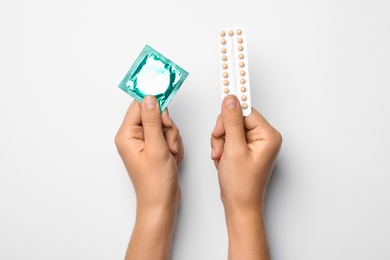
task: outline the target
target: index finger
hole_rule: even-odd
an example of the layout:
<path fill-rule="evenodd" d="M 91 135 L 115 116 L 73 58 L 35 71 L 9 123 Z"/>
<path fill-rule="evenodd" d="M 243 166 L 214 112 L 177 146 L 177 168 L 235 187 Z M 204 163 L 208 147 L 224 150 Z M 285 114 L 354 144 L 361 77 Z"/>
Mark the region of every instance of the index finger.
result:
<path fill-rule="evenodd" d="M 133 100 L 125 115 L 121 128 L 128 128 L 132 126 L 141 126 L 142 122 L 141 117 L 141 111 L 140 104 L 137 100 Z"/>
<path fill-rule="evenodd" d="M 225 130 L 223 125 L 222 118 L 221 114 L 220 114 L 217 119 L 216 124 L 212 132 L 212 137 L 216 138 L 220 138 L 224 136 L 225 134 Z"/>
<path fill-rule="evenodd" d="M 245 129 L 248 131 L 252 130 L 258 127 L 263 128 L 273 127 L 268 123 L 268 122 L 258 111 L 253 108 L 252 109 L 252 113 L 248 116 L 244 118 L 244 121 Z"/>

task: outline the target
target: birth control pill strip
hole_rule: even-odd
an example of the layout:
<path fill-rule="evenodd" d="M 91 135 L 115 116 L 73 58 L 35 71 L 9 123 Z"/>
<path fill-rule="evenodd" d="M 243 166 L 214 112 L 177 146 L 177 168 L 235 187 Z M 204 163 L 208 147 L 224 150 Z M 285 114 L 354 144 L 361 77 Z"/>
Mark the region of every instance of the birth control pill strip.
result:
<path fill-rule="evenodd" d="M 242 110 L 244 116 L 249 116 L 251 113 L 251 101 L 250 94 L 249 73 L 247 52 L 246 37 L 245 31 L 241 28 L 226 28 L 219 30 L 219 51 L 220 62 L 221 98 L 222 101 L 227 95 L 231 94 L 235 95 L 239 99 Z"/>

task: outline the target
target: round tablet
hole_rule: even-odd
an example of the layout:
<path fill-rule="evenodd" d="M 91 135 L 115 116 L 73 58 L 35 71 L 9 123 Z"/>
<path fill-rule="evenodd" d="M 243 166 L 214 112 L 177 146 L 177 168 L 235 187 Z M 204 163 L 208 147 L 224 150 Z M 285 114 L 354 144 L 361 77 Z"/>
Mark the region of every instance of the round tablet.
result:
<path fill-rule="evenodd" d="M 228 67 L 228 66 L 225 62 L 223 65 L 222 63 L 222 68 L 225 69 L 229 68 Z"/>
<path fill-rule="evenodd" d="M 237 41 L 238 43 L 242 44 L 243 43 L 243 39 L 242 38 L 238 38 Z"/>
<path fill-rule="evenodd" d="M 245 84 L 246 81 L 243 77 L 241 80 L 240 78 L 240 83 L 243 84 Z"/>
<path fill-rule="evenodd" d="M 238 50 L 240 51 L 244 51 L 242 50 L 244 49 L 242 45 L 238 46 Z"/>
<path fill-rule="evenodd" d="M 244 95 L 242 95 L 241 98 L 242 101 L 246 101 L 247 99 L 248 98 Z"/>
<path fill-rule="evenodd" d="M 226 48 L 221 48 L 221 51 L 224 55 L 227 51 Z"/>
<path fill-rule="evenodd" d="M 229 85 L 229 81 L 228 80 L 224 80 L 223 83 L 225 86 Z"/>
<path fill-rule="evenodd" d="M 245 65 L 245 63 L 244 62 L 240 62 L 239 65 L 240 67 L 244 67 Z"/>
<path fill-rule="evenodd" d="M 242 34 L 242 30 L 238 29 L 236 31 L 237 35 L 241 35 Z"/>
<path fill-rule="evenodd" d="M 224 37 L 226 34 L 226 32 L 225 31 L 221 31 L 220 34 L 220 36 Z"/>
<path fill-rule="evenodd" d="M 244 109 L 248 108 L 248 106 L 245 102 L 244 104 L 243 102 L 242 107 Z"/>
<path fill-rule="evenodd" d="M 231 30 L 228 32 L 229 36 L 233 36 L 234 34 L 235 33 Z"/>
<path fill-rule="evenodd" d="M 223 75 L 224 78 L 228 78 L 229 74 L 226 72 L 224 72 Z"/>
<path fill-rule="evenodd" d="M 226 40 L 225 39 L 221 39 L 221 44 L 225 45 L 226 44 Z"/>
<path fill-rule="evenodd" d="M 244 54 L 240 54 L 238 55 L 239 59 L 244 59 Z"/>
<path fill-rule="evenodd" d="M 241 70 L 240 73 L 241 76 L 245 76 L 246 74 L 244 70 Z M 240 66 L 241 66 L 241 65 L 240 64 Z"/>
<path fill-rule="evenodd" d="M 222 58 L 223 61 L 227 61 L 227 56 L 225 55 L 223 55 Z"/>
<path fill-rule="evenodd" d="M 244 86 L 241 87 L 241 92 L 246 92 L 246 87 Z"/>
<path fill-rule="evenodd" d="M 225 88 L 224 91 L 225 94 L 228 94 L 229 93 L 229 89 L 227 88 Z"/>

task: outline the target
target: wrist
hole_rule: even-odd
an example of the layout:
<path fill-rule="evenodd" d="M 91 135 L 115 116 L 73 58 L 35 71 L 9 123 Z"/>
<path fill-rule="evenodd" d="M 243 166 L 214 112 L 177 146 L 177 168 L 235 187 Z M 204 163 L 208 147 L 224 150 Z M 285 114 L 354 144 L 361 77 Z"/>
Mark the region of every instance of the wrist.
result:
<path fill-rule="evenodd" d="M 224 207 L 225 213 L 227 215 L 234 217 L 240 217 L 252 215 L 258 215 L 258 214 L 262 215 L 263 211 L 263 200 L 256 197 L 249 200 L 247 195 L 245 198 L 236 199 L 237 196 L 232 197 L 227 196 L 223 196 L 223 194 L 221 194 L 221 200 Z"/>
<path fill-rule="evenodd" d="M 225 214 L 226 220 L 228 225 L 231 224 L 244 224 L 253 221 L 262 221 L 263 219 L 263 209 L 262 205 L 244 205 L 236 206 L 228 205 L 224 204 Z"/>
<path fill-rule="evenodd" d="M 162 191 L 152 192 L 157 188 L 139 191 L 136 191 L 137 203 L 137 213 L 147 214 L 151 214 L 151 215 L 167 213 L 174 211 L 176 211 L 179 205 L 181 198 L 181 190 L 178 185 L 177 188 L 168 190 L 166 189 L 160 190 Z"/>
<path fill-rule="evenodd" d="M 178 205 L 176 204 L 164 204 L 166 205 L 151 206 L 141 205 L 137 205 L 136 220 L 138 221 L 136 222 L 141 221 L 144 223 L 148 223 L 157 225 L 161 223 L 163 224 L 172 220 L 176 218 Z"/>

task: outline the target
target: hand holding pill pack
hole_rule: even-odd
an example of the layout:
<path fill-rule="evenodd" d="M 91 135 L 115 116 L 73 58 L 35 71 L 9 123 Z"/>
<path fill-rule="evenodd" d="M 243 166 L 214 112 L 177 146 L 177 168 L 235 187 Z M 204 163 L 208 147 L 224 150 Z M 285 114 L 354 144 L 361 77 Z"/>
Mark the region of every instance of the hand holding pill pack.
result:
<path fill-rule="evenodd" d="M 249 74 L 245 31 L 241 28 L 225 28 L 220 30 L 219 31 L 220 61 L 220 66 L 221 74 L 220 72 L 221 90 L 221 102 L 227 95 L 231 94 L 235 95 L 239 99 L 242 110 L 244 116 L 249 116 L 251 113 L 251 104 L 250 93 Z"/>
<path fill-rule="evenodd" d="M 119 85 L 121 89 L 140 102 L 141 102 L 146 95 L 154 95 L 160 103 L 160 110 L 162 113 L 187 77 L 189 73 L 173 62 L 171 61 L 148 45 L 146 45 Z"/>

